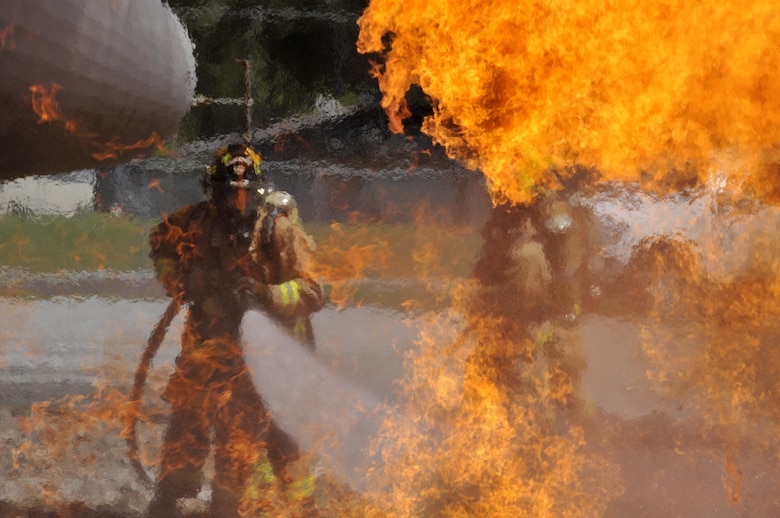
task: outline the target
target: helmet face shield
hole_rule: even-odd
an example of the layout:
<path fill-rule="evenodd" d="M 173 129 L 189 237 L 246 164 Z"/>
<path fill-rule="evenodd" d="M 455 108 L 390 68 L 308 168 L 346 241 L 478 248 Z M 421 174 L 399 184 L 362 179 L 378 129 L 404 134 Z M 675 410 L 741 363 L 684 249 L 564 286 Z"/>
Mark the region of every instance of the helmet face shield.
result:
<path fill-rule="evenodd" d="M 267 187 L 266 181 L 260 170 L 259 166 L 262 161 L 260 155 L 250 148 L 242 144 L 234 144 L 217 151 L 213 165 L 207 168 L 209 185 L 212 199 L 217 205 L 232 211 L 237 211 L 246 216 L 255 211 L 262 203 Z"/>
<path fill-rule="evenodd" d="M 248 181 L 248 177 L 252 176 L 254 171 L 252 167 L 253 163 L 253 159 L 243 156 L 239 156 L 233 158 L 227 162 L 228 172 L 228 176 L 231 182 L 236 182 Z"/>
<path fill-rule="evenodd" d="M 225 165 L 230 166 L 237 164 L 244 164 L 248 168 L 253 164 L 253 160 L 251 158 L 243 156 L 237 156 L 227 161 Z"/>
<path fill-rule="evenodd" d="M 222 168 L 229 174 L 236 176 L 236 171 L 240 170 L 244 172 L 244 177 L 250 177 L 252 176 L 261 177 L 260 165 L 262 160 L 259 154 L 249 147 L 239 144 L 233 144 L 227 148 L 223 148 L 217 152 L 216 159 L 213 169 L 217 172 Z"/>

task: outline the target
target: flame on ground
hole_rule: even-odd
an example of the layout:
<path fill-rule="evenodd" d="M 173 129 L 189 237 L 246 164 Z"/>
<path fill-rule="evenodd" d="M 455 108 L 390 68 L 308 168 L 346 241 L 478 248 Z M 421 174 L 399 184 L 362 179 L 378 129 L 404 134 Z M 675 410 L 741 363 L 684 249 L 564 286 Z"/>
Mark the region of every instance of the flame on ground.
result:
<path fill-rule="evenodd" d="M 456 309 L 437 324 L 430 323 L 406 358 L 406 374 L 402 381 L 404 420 L 387 419 L 374 443 L 375 453 L 382 460 L 380 469 L 371 474 L 375 487 L 375 500 L 387 516 L 430 516 L 453 517 L 486 516 L 537 516 L 542 517 L 601 516 L 609 501 L 622 492 L 619 469 L 603 458 L 588 452 L 581 427 L 569 423 L 559 404 L 576 390 L 575 381 L 567 375 L 555 380 L 557 368 L 539 361 L 526 362 L 521 358 L 541 346 L 531 340 L 518 342 L 516 335 L 503 332 L 515 324 L 507 319 L 475 313 L 464 322 Z M 473 287 L 463 286 L 459 301 L 473 304 Z"/>
<path fill-rule="evenodd" d="M 22 435 L 9 440 L 12 450 L 12 468 L 20 480 L 12 476 L 15 490 L 22 495 L 32 493 L 26 484 L 40 484 L 40 502 L 31 503 L 32 508 L 53 509 L 65 516 L 76 515 L 73 505 L 96 506 L 108 501 L 115 505 L 138 506 L 137 496 L 131 494 L 141 489 L 135 481 L 135 475 L 123 467 L 113 472 L 117 485 L 116 489 L 97 491 L 83 486 L 83 480 L 94 481 L 94 474 L 102 472 L 110 463 L 104 454 L 121 446 L 114 440 L 119 439 L 123 424 L 123 415 L 126 410 L 126 391 L 108 382 L 98 382 L 92 396 L 72 395 L 32 404 L 29 415 L 18 418 Z M 105 372 L 105 379 L 116 379 L 118 372 Z M 123 484 L 125 489 L 120 489 L 119 484 Z"/>
<path fill-rule="evenodd" d="M 405 97 L 412 85 L 419 85 L 432 102 L 433 114 L 424 120 L 423 129 L 451 155 L 486 174 L 495 201 L 527 202 L 533 198 L 537 187 L 558 188 L 552 167 L 564 175 L 572 165 L 596 168 L 608 180 L 639 181 L 662 192 L 691 184 L 718 171 L 720 162 L 736 156 L 742 167 L 728 173 L 742 180 L 779 159 L 776 135 L 780 126 L 780 102 L 773 92 L 780 83 L 780 52 L 775 42 L 780 38 L 780 15 L 771 1 L 706 3 L 639 1 L 518 2 L 497 0 L 465 4 L 453 0 L 423 1 L 373 0 L 359 20 L 358 51 L 378 56 L 373 71 L 384 97 L 382 102 L 395 132 L 403 131 L 403 120 L 410 115 Z"/>
<path fill-rule="evenodd" d="M 702 423 L 701 434 L 719 446 L 723 455 L 723 483 L 728 503 L 744 503 L 745 491 L 749 484 L 742 475 L 748 453 L 758 450 L 769 465 L 778 465 L 777 446 L 780 436 L 780 381 L 780 357 L 776 345 L 780 330 L 777 325 L 780 308 L 780 286 L 777 279 L 776 238 L 749 230 L 741 239 L 757 251 L 741 269 L 723 277 L 712 276 L 703 265 L 704 254 L 724 254 L 723 250 L 711 250 L 683 240 L 655 240 L 642 247 L 629 274 L 649 281 L 651 302 L 643 332 L 643 351 L 652 365 L 647 376 L 662 390 L 692 408 L 700 408 Z"/>
<path fill-rule="evenodd" d="M 590 412 L 578 378 L 587 363 L 576 332 L 553 318 L 533 323 L 522 313 L 495 311 L 513 296 L 511 284 L 496 288 L 471 281 L 474 257 L 463 249 L 479 249 L 479 242 L 469 242 L 471 231 L 443 225 L 424 203 L 415 209 L 413 224 L 333 225 L 319 235 L 311 272 L 333 284 L 336 304 L 347 305 L 359 303 L 364 294 L 358 290 L 361 279 L 408 279 L 420 281 L 400 306 L 426 323 L 406 359 L 404 377 L 400 381 L 399 408 L 383 422 L 372 447 L 378 463 L 368 474 L 372 486 L 362 514 L 366 516 L 599 516 L 623 490 L 618 468 L 586 444 L 583 426 Z M 490 250 L 480 250 L 491 257 L 488 270 L 512 268 Z M 459 256 L 469 263 L 461 269 L 452 261 Z"/>

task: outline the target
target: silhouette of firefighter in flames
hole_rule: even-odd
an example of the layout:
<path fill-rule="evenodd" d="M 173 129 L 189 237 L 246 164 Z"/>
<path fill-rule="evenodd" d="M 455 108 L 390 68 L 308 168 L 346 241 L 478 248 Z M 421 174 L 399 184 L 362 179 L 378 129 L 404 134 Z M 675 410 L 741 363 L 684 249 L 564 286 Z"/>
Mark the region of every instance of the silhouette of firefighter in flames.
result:
<path fill-rule="evenodd" d="M 423 458 L 410 477 L 399 476 L 390 481 L 392 495 L 416 516 L 478 516 L 599 515 L 605 499 L 619 492 L 618 470 L 605 458 L 580 446 L 591 423 L 589 399 L 580 380 L 588 361 L 578 328 L 582 315 L 599 302 L 596 289 L 604 275 L 600 251 L 600 224 L 595 214 L 582 199 L 576 177 L 560 191 L 543 191 L 529 204 L 502 203 L 493 208 L 482 232 L 483 245 L 474 267 L 474 283 L 469 283 L 467 295 L 454 301 L 465 326 L 452 344 L 430 344 L 436 354 L 413 356 L 413 390 L 408 402 L 412 412 L 423 412 L 418 421 L 399 435 L 411 438 L 403 445 L 383 444 L 383 457 L 391 466 L 384 471 L 406 473 L 409 458 Z M 421 445 L 440 439 L 441 446 L 423 454 Z M 423 385 L 425 376 L 430 377 L 431 385 Z"/>
<path fill-rule="evenodd" d="M 279 427 L 270 415 L 249 374 L 241 348 L 240 327 L 245 311 L 254 308 L 264 311 L 310 349 L 315 350 L 310 315 L 323 307 L 321 287 L 306 272 L 306 264 L 313 242 L 301 227 L 293 199 L 288 194 L 271 190 L 260 170 L 261 157 L 246 145 L 236 144 L 218 150 L 203 183 L 210 193 L 209 200 L 178 210 L 153 229 L 150 235 L 151 254 L 158 278 L 175 305 L 187 307 L 181 350 L 163 396 L 171 405 L 171 416 L 165 436 L 156 491 L 147 513 L 151 518 L 176 516 L 179 499 L 197 497 L 203 480 L 202 469 L 214 444 L 215 474 L 212 484 L 211 515 L 221 517 L 237 516 L 249 489 L 260 475 L 268 482 L 277 483 L 289 500 L 307 516 L 316 515 L 313 497 L 313 481 L 294 439 Z"/>
<path fill-rule="evenodd" d="M 484 244 L 474 270 L 479 290 L 469 303 L 469 325 L 466 332 L 476 335 L 478 345 L 467 363 L 467 388 L 485 381 L 521 398 L 535 401 L 545 419 L 559 428 L 572 419 L 579 419 L 588 403 L 581 389 L 581 375 L 588 362 L 577 327 L 581 313 L 598 302 L 598 288 L 603 270 L 602 257 L 598 254 L 599 224 L 591 209 L 579 202 L 580 185 L 590 182 L 590 171 L 582 170 L 571 176 L 562 190 L 542 192 L 529 204 L 498 203 L 482 232 Z"/>

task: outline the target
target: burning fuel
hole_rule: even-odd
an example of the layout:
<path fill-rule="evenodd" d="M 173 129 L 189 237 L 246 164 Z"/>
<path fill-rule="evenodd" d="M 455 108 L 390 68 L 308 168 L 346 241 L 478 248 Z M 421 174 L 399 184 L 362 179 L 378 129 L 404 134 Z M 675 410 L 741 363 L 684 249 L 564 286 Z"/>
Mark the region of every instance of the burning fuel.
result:
<path fill-rule="evenodd" d="M 485 175 L 495 208 L 472 286 L 456 299 L 463 328 L 456 338 L 425 334 L 409 357 L 403 386 L 411 413 L 421 415 L 424 427 L 389 421 L 379 443 L 386 467 L 383 502 L 399 516 L 599 516 L 625 491 L 635 493 L 633 474 L 586 438 L 590 413 L 587 393 L 580 386 L 584 364 L 579 323 L 592 311 L 622 314 L 631 306 L 641 315 L 641 348 L 649 363 L 644 375 L 689 412 L 701 412 L 697 430 L 721 451 L 723 502 L 744 505 L 746 444 L 772 453 L 780 436 L 777 402 L 776 320 L 780 306 L 776 298 L 776 233 L 740 235 L 735 227 L 774 210 L 762 204 L 776 202 L 780 102 L 771 92 L 780 84 L 780 53 L 775 42 L 780 34 L 780 18 L 772 2 L 702 4 L 642 2 L 486 2 L 408 2 L 373 0 L 360 19 L 359 51 L 370 56 L 392 130 L 400 134 L 411 115 L 406 94 L 419 85 L 433 109 L 421 127 L 454 158 Z M 650 236 L 636 245 L 622 274 L 610 273 L 604 249 L 589 247 L 603 228 L 591 222 L 599 204 L 582 203 L 581 195 L 623 183 L 665 196 L 684 191 L 691 203 L 704 201 L 705 208 L 673 234 Z M 729 247 L 743 245 L 756 254 L 736 262 Z M 686 240 L 685 234 L 702 225 L 713 234 Z M 678 454 L 692 452 L 689 442 Z"/>
<path fill-rule="evenodd" d="M 127 151 L 136 150 L 141 150 L 162 149 L 163 145 L 162 139 L 156 132 L 152 132 L 146 139 L 130 144 L 121 144 L 114 141 L 105 142 L 101 144 L 95 143 L 100 150 L 90 153 L 92 157 L 98 160 L 103 160 L 117 158 Z"/>
<path fill-rule="evenodd" d="M 456 2 L 397 2 L 374 0 L 361 19 L 360 50 L 371 55 L 393 130 L 404 131 L 407 90 L 417 84 L 431 100 L 432 113 L 422 127 L 452 157 L 485 175 L 490 193 L 478 218 L 456 224 L 468 196 L 460 192 L 445 201 L 447 215 L 430 206 L 416 185 L 401 193 L 409 205 L 382 201 L 362 211 L 349 182 L 311 180 L 328 209 L 345 215 L 340 222 L 317 220 L 311 274 L 328 285 L 329 304 L 313 323 L 320 342 L 316 356 L 306 353 L 253 312 L 242 325 L 247 362 L 273 413 L 302 444 L 316 469 L 315 494 L 322 517 L 685 516 L 774 516 L 779 511 L 775 492 L 780 479 L 780 356 L 778 349 L 780 306 L 776 134 L 779 107 L 771 93 L 777 82 L 779 17 L 768 3 L 697 5 L 617 2 L 606 9 L 594 2 L 563 3 L 483 2 L 464 7 Z M 127 420 L 138 421 L 136 461 L 151 479 L 160 471 L 163 435 L 171 406 L 159 397 L 174 366 L 182 323 L 175 320 L 138 400 L 127 401 L 133 368 L 161 307 L 162 294 L 114 300 L 77 294 L 38 301 L 42 290 L 14 265 L 1 270 L 8 349 L 2 352 L 3 375 L 18 376 L 30 362 L 40 367 L 52 349 L 61 347 L 69 360 L 84 355 L 73 371 L 94 383 L 77 396 L 57 387 L 18 415 L 0 414 L 11 425 L 0 434 L 0 464 L 7 474 L 0 501 L 67 516 L 102 507 L 133 516 L 142 513 L 153 495 L 127 461 Z M 117 246 L 86 231 L 62 236 L 52 277 L 101 275 L 116 281 Z M 256 468 L 246 498 L 273 516 L 289 515 L 258 450 L 238 441 L 234 447 Z M 68 124 L 55 98 L 67 92 L 54 83 L 29 90 L 41 124 Z M 4 240 L 0 250 L 28 267 L 42 256 L 28 227 Z M 423 151 L 397 169 L 413 179 L 430 155 Z M 195 513 L 210 499 L 208 479 L 199 494 L 179 503 Z M 147 195 L 172 194 L 156 177 L 139 188 Z M 299 135 L 276 141 L 279 154 Z M 93 319 L 74 329 L 70 322 L 87 314 Z M 215 475 L 213 458 L 204 469 L 205 480 Z M 345 177 L 357 170 L 327 164 Z M 95 473 L 111 473 L 114 479 L 95 482 Z M 106 145 L 95 152 L 122 152 Z"/>
<path fill-rule="evenodd" d="M 30 91 L 32 95 L 31 101 L 33 110 L 39 118 L 39 123 L 43 123 L 62 120 L 63 118 L 59 105 L 55 99 L 56 94 L 63 88 L 58 83 L 53 83 L 49 86 L 41 84 L 31 86 Z M 72 127 L 73 123 L 65 122 Z"/>
<path fill-rule="evenodd" d="M 776 135 L 780 121 L 780 102 L 772 93 L 780 82 L 780 53 L 775 43 L 780 33 L 780 17 L 772 1 L 695 4 L 684 2 L 615 2 L 607 6 L 598 1 L 541 3 L 505 1 L 474 2 L 466 9 L 457 1 L 417 2 L 373 0 L 359 21 L 358 51 L 375 56 L 375 71 L 392 128 L 399 132 L 408 113 L 405 96 L 412 85 L 419 85 L 431 101 L 434 113 L 426 118 L 422 129 L 454 157 L 485 173 L 496 201 L 529 202 L 537 186 L 557 188 L 561 179 L 548 173 L 552 167 L 565 177 L 572 165 L 597 168 L 606 180 L 634 181 L 664 192 L 692 185 L 728 168 L 729 180 L 748 188 L 761 189 L 751 178 L 777 159 Z"/>

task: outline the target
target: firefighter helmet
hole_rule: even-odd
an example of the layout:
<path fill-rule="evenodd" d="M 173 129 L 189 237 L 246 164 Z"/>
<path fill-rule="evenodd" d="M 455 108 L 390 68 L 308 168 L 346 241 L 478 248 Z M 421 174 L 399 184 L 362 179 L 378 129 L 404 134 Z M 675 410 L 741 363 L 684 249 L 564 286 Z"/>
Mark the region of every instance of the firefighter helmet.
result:
<path fill-rule="evenodd" d="M 226 183 L 235 187 L 250 187 L 256 185 L 256 182 L 265 182 L 260 167 L 262 160 L 259 154 L 249 147 L 243 144 L 233 144 L 220 148 L 215 154 L 214 163 L 207 169 L 210 184 L 222 184 Z"/>
<path fill-rule="evenodd" d="M 270 187 L 260 169 L 261 159 L 260 155 L 251 148 L 243 144 L 232 144 L 218 150 L 215 154 L 213 164 L 207 167 L 204 182 L 204 188 L 214 205 L 220 209 L 237 210 L 244 216 L 254 213 L 257 207 L 261 205 Z"/>

